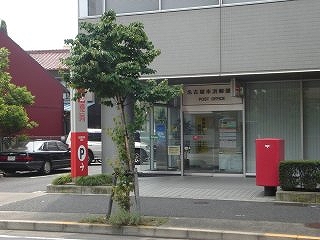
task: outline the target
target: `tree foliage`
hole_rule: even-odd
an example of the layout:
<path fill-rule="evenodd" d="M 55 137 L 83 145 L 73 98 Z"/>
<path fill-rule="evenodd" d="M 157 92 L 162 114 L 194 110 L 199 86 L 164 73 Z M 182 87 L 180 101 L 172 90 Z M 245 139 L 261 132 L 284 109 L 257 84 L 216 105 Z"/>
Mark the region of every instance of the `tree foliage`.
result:
<path fill-rule="evenodd" d="M 0 93 L 1 91 L 0 100 L 0 136 L 3 137 L 5 136 L 8 137 L 12 136 L 18 133 L 22 130 L 34 127 L 36 123 L 30 120 L 25 109 L 26 106 L 30 105 L 34 102 L 32 94 L 28 91 L 26 87 L 19 87 L 11 83 L 11 77 L 7 70 L 9 66 L 9 61 L 8 57 L 9 53 L 7 49 L 3 48 L 0 48 Z"/>
<path fill-rule="evenodd" d="M 120 200 L 123 204 L 119 203 L 125 210 L 129 210 L 128 201 L 130 191 L 134 188 L 132 173 L 133 173 L 134 163 L 131 150 L 134 142 L 130 140 L 136 125 L 132 123 L 126 114 L 125 110 L 126 104 L 130 104 L 130 101 L 148 102 L 150 104 L 160 101 L 167 101 L 181 94 L 182 90 L 181 86 L 170 86 L 166 80 L 160 81 L 151 80 L 145 81 L 140 80 L 141 75 L 147 76 L 156 72 L 149 66 L 156 57 L 160 54 L 160 50 L 156 49 L 145 33 L 143 23 L 135 22 L 125 25 L 116 23 L 116 15 L 112 10 L 103 14 L 99 22 L 95 23 L 86 22 L 80 23 L 80 29 L 81 31 L 74 40 L 70 39 L 65 42 L 71 46 L 71 56 L 63 62 L 69 67 L 70 73 L 64 73 L 64 80 L 72 87 L 78 89 L 85 89 L 85 91 L 92 91 L 101 100 L 102 104 L 109 106 L 116 106 L 119 110 L 120 121 L 116 123 L 116 126 L 111 134 L 114 141 L 117 145 L 119 156 L 118 165 L 113 167 L 118 179 L 118 185 L 115 189 L 115 193 L 119 195 L 114 198 Z M 81 96 L 81 91 L 79 91 L 77 98 Z"/>
<path fill-rule="evenodd" d="M 0 27 L 0 32 L 4 32 L 7 36 L 7 26 L 5 21 L 3 20 L 1 20 Z"/>

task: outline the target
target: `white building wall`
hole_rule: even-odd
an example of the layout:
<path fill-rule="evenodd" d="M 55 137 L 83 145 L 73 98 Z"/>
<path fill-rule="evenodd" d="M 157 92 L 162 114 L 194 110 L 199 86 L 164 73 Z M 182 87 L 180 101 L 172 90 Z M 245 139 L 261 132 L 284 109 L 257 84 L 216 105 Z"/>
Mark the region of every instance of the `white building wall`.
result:
<path fill-rule="evenodd" d="M 218 8 L 199 10 L 157 13 L 141 15 L 123 16 L 118 17 L 119 22 L 124 23 L 128 23 L 134 21 L 139 21 L 143 22 L 146 31 L 150 40 L 154 43 L 155 47 L 161 50 L 161 55 L 154 61 L 153 66 L 157 71 L 156 76 L 168 76 L 203 74 L 214 73 L 218 73 L 220 69 L 220 22 L 220 9 Z"/>
<path fill-rule="evenodd" d="M 288 71 L 292 70 L 297 71 L 307 69 L 320 69 L 320 48 L 318 47 L 320 36 L 320 1 L 314 0 L 305 1 L 301 0 L 299 1 L 291 1 L 262 4 L 258 4 L 228 7 L 222 8 L 222 56 L 221 60 L 223 73 L 255 72 L 274 71 Z"/>
<path fill-rule="evenodd" d="M 320 37 L 320 0 L 295 0 L 288 1 L 215 7 L 199 9 L 168 11 L 157 11 L 150 13 L 118 15 L 118 22 L 126 24 L 135 21 L 142 22 L 149 37 L 156 47 L 161 50 L 161 54 L 152 65 L 157 71 L 155 77 L 197 76 L 208 75 L 216 76 L 228 74 L 235 74 L 269 72 L 320 70 L 320 50 L 318 46 Z M 81 19 L 80 21 L 97 21 L 99 18 Z"/>

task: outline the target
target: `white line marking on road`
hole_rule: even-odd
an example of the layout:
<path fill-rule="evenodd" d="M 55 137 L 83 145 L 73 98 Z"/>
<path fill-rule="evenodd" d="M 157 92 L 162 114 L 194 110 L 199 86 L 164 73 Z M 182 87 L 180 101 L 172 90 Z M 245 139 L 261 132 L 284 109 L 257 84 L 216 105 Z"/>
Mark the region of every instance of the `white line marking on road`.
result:
<path fill-rule="evenodd" d="M 41 239 L 46 240 L 65 240 L 67 239 L 65 238 L 56 238 L 40 237 L 26 237 L 22 236 L 8 235 L 0 235 L 0 238 L 4 238 L 19 239 L 17 238 L 22 239 L 36 239 L 43 240 Z M 78 239 L 69 239 L 69 237 L 67 240 L 80 240 Z"/>

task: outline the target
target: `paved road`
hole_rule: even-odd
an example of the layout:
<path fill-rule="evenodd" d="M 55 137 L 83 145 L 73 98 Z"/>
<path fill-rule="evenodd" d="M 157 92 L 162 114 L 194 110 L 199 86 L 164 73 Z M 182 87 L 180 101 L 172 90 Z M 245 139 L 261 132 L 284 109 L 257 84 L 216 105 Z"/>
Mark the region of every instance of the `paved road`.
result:
<path fill-rule="evenodd" d="M 261 221 L 269 221 L 278 222 L 311 224 L 320 222 L 320 205 L 287 204 L 283 203 L 269 202 L 238 201 L 222 200 L 213 200 L 203 199 L 203 200 L 179 198 L 141 197 L 142 214 L 150 216 L 181 217 L 196 218 L 206 218 L 236 220 Z M 63 213 L 103 214 L 107 212 L 107 204 L 110 196 L 98 195 L 59 194 L 45 194 L 33 198 L 2 205 L 0 211 L 42 212 Z"/>
<path fill-rule="evenodd" d="M 147 215 L 181 217 L 226 219 L 235 220 L 264 221 L 272 221 L 309 224 L 312 223 L 320 223 L 320 205 L 316 205 L 291 203 L 284 203 L 276 202 L 274 197 L 267 197 L 263 196 L 263 188 L 255 185 L 255 178 L 234 177 L 172 176 L 162 176 L 160 177 L 143 177 L 139 178 L 139 185 L 141 198 L 142 214 Z M 35 174 L 26 173 L 13 176 L 8 178 L 4 177 L 0 178 L 0 193 L 0 211 L 19 211 L 40 212 L 75 213 L 103 214 L 107 212 L 107 208 L 109 196 L 99 195 L 55 194 L 44 194 L 47 186 L 57 175 L 41 176 Z M 89 167 L 90 174 L 99 173 L 101 168 L 99 165 Z M 56 173 L 58 174 L 65 173 L 64 171 Z M 11 199 L 15 199 L 14 203 Z"/>
<path fill-rule="evenodd" d="M 250 228 L 250 231 L 262 232 L 274 232 L 320 236 L 320 205 L 289 203 L 282 203 L 275 201 L 275 197 L 263 197 L 263 188 L 256 186 L 254 178 L 216 176 L 212 177 L 194 176 L 165 176 L 161 177 L 145 177 L 139 178 L 142 211 L 142 215 L 161 216 L 171 216 L 169 226 L 190 228 L 199 227 L 206 229 L 219 229 L 245 231 Z M 62 221 L 76 221 L 89 215 L 104 215 L 107 211 L 108 195 L 51 194 L 45 193 L 45 191 L 32 191 L 28 190 L 24 192 L 20 188 L 20 193 L 8 192 L 1 192 L 3 187 L 9 185 L 10 178 L 2 178 L 0 186 L 0 219 L 15 219 L 27 220 L 34 216 L 37 220 L 54 220 L 58 219 Z M 48 177 L 33 176 L 21 177 L 14 176 L 11 181 L 38 181 L 44 183 L 49 181 Z"/>
<path fill-rule="evenodd" d="M 163 240 L 163 238 L 153 238 L 147 237 L 149 238 L 143 237 L 145 238 L 130 236 L 109 235 L 106 237 L 102 237 L 101 234 L 95 234 L 73 233 L 68 233 L 54 232 L 28 231 L 24 231 L 0 230 L 0 240 L 13 240 L 11 239 L 18 240 L 101 240 L 102 238 L 110 240 L 143 240 L 141 239 L 148 240 Z M 165 238 L 168 240 L 176 240 L 178 239 L 169 238 Z"/>
<path fill-rule="evenodd" d="M 11 175 L 7 177 L 0 177 L 0 192 L 21 193 L 25 193 L 38 192 L 40 191 L 45 192 L 46 190 L 46 186 L 51 183 L 53 179 L 57 177 L 60 174 L 65 174 L 69 172 L 70 172 L 69 168 L 64 170 L 55 171 L 53 174 L 47 175 L 41 175 L 35 172 L 21 172 Z M 96 172 L 98 170 L 98 166 L 97 166 L 93 168 Z"/>

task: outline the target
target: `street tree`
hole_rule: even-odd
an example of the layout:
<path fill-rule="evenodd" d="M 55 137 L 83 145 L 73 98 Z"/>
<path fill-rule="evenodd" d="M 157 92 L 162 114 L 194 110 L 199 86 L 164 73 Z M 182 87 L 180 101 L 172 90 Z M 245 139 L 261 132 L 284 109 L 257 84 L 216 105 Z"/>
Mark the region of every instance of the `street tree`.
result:
<path fill-rule="evenodd" d="M 113 190 L 115 200 L 122 209 L 130 212 L 130 192 L 135 191 L 136 200 L 138 196 L 137 185 L 137 178 L 134 177 L 134 161 L 132 152 L 133 146 L 132 138 L 136 125 L 126 110 L 128 106 L 136 102 L 148 102 L 149 106 L 154 103 L 160 101 L 166 102 L 182 93 L 182 86 L 170 86 L 166 80 L 159 81 L 151 80 L 144 81 L 139 79 L 143 76 L 147 76 L 156 72 L 149 66 L 160 53 L 160 50 L 156 49 L 145 32 L 143 24 L 138 22 L 134 22 L 127 25 L 120 24 L 116 22 L 116 14 L 112 11 L 108 11 L 103 14 L 99 22 L 95 23 L 85 22 L 80 23 L 80 32 L 74 40 L 70 39 L 65 42 L 71 46 L 71 56 L 63 62 L 70 68 L 70 73 L 65 73 L 64 79 L 72 88 L 81 89 L 75 97 L 76 100 L 83 94 L 83 90 L 94 92 L 104 105 L 117 108 L 119 113 L 119 118 L 116 123 L 111 135 L 113 140 L 117 146 L 118 152 L 118 158 L 117 164 L 113 166 L 115 176 L 117 177 L 116 185 Z M 144 103 L 139 106 L 146 106 Z"/>
<path fill-rule="evenodd" d="M 0 100 L 0 134 L 1 138 L 6 137 L 10 138 L 18 134 L 23 130 L 32 128 L 38 125 L 34 121 L 30 120 L 26 111 L 24 108 L 34 103 L 34 96 L 28 91 L 26 87 L 21 87 L 17 86 L 11 82 L 11 77 L 8 71 L 9 63 L 9 51 L 5 48 L 0 48 L 0 93 L 1 91 Z"/>

